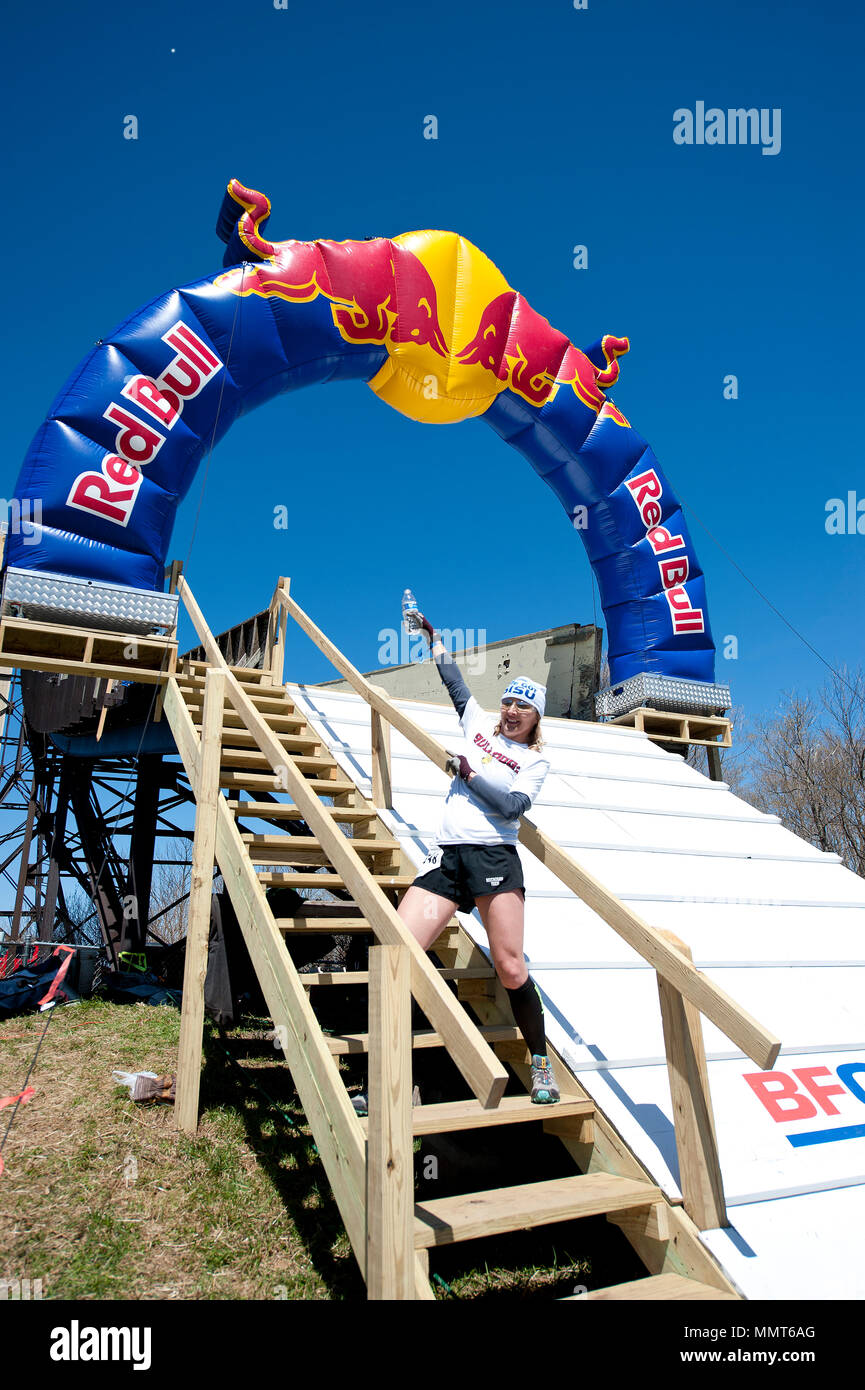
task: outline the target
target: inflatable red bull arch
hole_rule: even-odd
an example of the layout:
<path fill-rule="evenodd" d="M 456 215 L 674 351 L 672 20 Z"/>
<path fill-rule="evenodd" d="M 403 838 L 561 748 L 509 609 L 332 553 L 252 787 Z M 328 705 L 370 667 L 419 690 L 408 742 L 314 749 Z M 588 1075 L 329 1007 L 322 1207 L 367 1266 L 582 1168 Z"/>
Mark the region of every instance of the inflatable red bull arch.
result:
<path fill-rule="evenodd" d="M 358 377 L 392 407 L 418 421 L 443 424 L 481 416 L 525 457 L 562 503 L 584 543 L 597 580 L 607 627 L 611 683 L 646 671 L 711 682 L 715 662 L 702 574 L 678 503 L 650 448 L 605 393 L 616 382 L 628 339 L 605 336 L 582 351 L 532 309 L 481 251 L 453 232 L 426 231 L 364 241 L 270 242 L 263 233 L 271 210 L 268 198 L 231 180 L 216 229 L 226 246 L 223 272 L 159 296 L 95 346 L 67 382 L 32 442 L 15 489 L 19 506 L 39 497 L 42 511 L 39 539 L 9 536 L 6 564 L 160 591 L 174 518 L 201 459 L 239 416 L 279 394 L 317 383 Z"/>

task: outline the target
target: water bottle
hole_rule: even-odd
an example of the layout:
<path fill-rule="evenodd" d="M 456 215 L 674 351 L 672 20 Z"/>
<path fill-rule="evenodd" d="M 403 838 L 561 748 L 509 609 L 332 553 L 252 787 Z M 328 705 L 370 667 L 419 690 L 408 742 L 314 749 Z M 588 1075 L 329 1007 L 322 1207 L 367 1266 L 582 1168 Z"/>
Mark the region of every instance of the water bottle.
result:
<path fill-rule="evenodd" d="M 418 617 L 418 604 L 411 590 L 406 587 L 402 597 L 402 606 L 403 624 L 407 633 L 411 635 L 421 630 L 421 624 Z"/>

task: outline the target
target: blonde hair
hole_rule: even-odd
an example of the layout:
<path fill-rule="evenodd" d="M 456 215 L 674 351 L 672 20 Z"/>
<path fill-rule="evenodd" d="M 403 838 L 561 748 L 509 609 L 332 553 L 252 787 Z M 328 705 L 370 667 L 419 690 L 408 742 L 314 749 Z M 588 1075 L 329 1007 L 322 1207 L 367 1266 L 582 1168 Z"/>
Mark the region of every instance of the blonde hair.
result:
<path fill-rule="evenodd" d="M 543 747 L 543 739 L 541 733 L 541 719 L 539 713 L 531 737 L 527 742 L 527 746 L 533 751 L 541 751 Z M 493 731 L 494 736 L 502 736 L 502 726 L 500 718 Z"/>

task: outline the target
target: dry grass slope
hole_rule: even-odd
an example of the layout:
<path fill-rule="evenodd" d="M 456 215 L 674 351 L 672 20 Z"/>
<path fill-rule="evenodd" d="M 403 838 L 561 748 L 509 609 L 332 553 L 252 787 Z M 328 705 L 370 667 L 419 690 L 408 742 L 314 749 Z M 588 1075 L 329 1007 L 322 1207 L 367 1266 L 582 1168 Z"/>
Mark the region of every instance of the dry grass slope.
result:
<path fill-rule="evenodd" d="M 44 1298 L 97 1300 L 328 1299 L 364 1296 L 362 1281 L 299 1110 L 288 1114 L 268 1104 L 227 1061 L 216 1037 L 209 1040 L 207 1098 L 197 1139 L 191 1142 L 175 1131 L 171 1106 L 139 1106 L 112 1079 L 112 1069 L 175 1071 L 180 1017 L 171 1007 L 127 1006 L 91 1001 L 57 1010 L 30 1081 L 37 1094 L 19 1110 L 4 1151 L 6 1170 L 0 1181 L 0 1277 L 42 1279 Z M 0 1023 L 0 1095 L 18 1094 L 45 1023 L 44 1015 Z M 10 1110 L 2 1111 L 2 1135 Z"/>

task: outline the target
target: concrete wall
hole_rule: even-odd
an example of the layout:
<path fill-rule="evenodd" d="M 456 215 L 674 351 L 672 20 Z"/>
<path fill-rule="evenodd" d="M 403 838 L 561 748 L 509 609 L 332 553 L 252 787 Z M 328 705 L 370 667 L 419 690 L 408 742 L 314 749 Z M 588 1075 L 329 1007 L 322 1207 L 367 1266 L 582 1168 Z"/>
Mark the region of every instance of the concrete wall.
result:
<path fill-rule="evenodd" d="M 547 686 L 546 715 L 594 720 L 594 695 L 598 690 L 602 631 L 593 625 L 571 624 L 517 637 L 453 654 L 474 696 L 484 708 L 495 709 L 506 684 L 517 675 L 524 675 Z M 388 666 L 363 673 L 392 696 L 422 700 L 449 706 L 449 698 L 432 661 L 426 660 Z M 323 688 L 346 690 L 351 688 L 344 679 L 320 683 Z M 423 650 L 429 650 L 424 640 Z"/>

